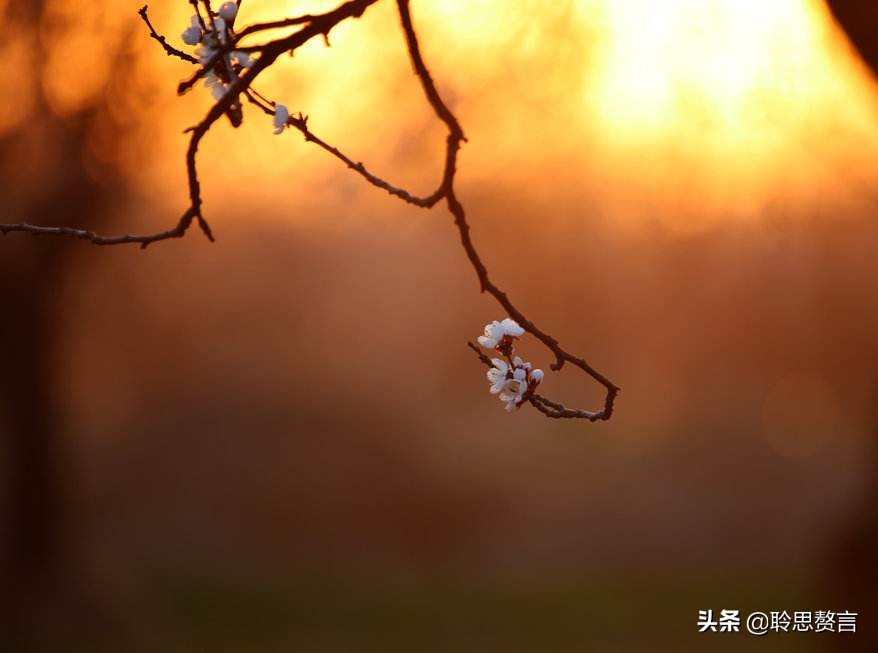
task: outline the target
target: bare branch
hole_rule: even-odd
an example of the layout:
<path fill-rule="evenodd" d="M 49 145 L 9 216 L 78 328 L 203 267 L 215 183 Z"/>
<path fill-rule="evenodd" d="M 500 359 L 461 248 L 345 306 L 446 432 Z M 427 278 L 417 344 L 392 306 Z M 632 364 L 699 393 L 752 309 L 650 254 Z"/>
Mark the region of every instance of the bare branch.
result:
<path fill-rule="evenodd" d="M 0 225 L 2 234 L 18 231 L 31 233 L 73 236 L 100 245 L 139 243 L 143 248 L 154 242 L 184 236 L 193 220 L 197 220 L 201 229 L 209 239 L 213 240 L 211 230 L 201 211 L 202 201 L 196 161 L 198 148 L 202 139 L 222 115 L 240 114 L 239 97 L 243 96 L 266 114 L 275 115 L 277 105 L 252 88 L 253 81 L 285 52 L 292 52 L 316 36 L 322 36 L 327 42 L 330 31 L 341 21 L 357 17 L 378 0 L 348 0 L 329 12 L 252 25 L 236 33 L 229 26 L 221 44 L 206 63 L 189 79 L 180 84 L 178 92 L 183 93 L 209 72 L 215 71 L 224 78 L 224 93 L 199 123 L 186 131 L 191 133 L 186 159 L 190 205 L 174 228 L 148 235 L 102 236 L 89 231 L 64 227 L 45 227 L 21 223 Z M 555 356 L 551 368 L 558 371 L 567 363 L 573 364 L 605 388 L 605 397 L 601 411 L 592 411 L 569 408 L 535 393 L 533 388 L 522 398 L 549 418 L 586 419 L 590 421 L 609 420 L 620 388 L 582 359 L 565 351 L 556 339 L 540 329 L 511 302 L 506 293 L 493 282 L 472 241 L 465 210 L 457 197 L 454 184 L 459 150 L 466 138 L 458 120 L 441 96 L 423 58 L 407 0 L 395 0 L 413 70 L 421 85 L 428 103 L 447 130 L 445 159 L 440 183 L 432 195 L 420 196 L 386 181 L 310 131 L 307 117 L 300 114 L 287 118 L 287 124 L 302 133 L 306 141 L 315 144 L 356 172 L 371 184 L 413 205 L 423 208 L 431 208 L 444 199 L 457 227 L 462 247 L 477 276 L 481 290 L 493 296 L 511 318 L 543 344 Z M 245 36 L 265 30 L 302 25 L 295 33 L 259 45 L 241 46 L 238 42 Z M 170 46 L 152 27 L 145 6 L 138 12 L 149 29 L 150 36 L 161 44 L 166 53 L 192 63 L 199 63 L 195 58 Z M 204 31 L 213 26 L 214 13 L 208 0 L 189 0 Z M 233 49 L 260 54 L 249 68 L 232 70 L 228 55 Z M 474 343 L 467 343 L 485 365 L 492 366 L 491 361 Z M 203 18 L 200 3 L 208 17 Z M 218 66 L 224 57 L 225 66 Z"/>
<path fill-rule="evenodd" d="M 423 208 L 430 208 L 444 197 L 444 191 L 440 188 L 430 195 L 422 197 L 414 195 L 407 190 L 393 185 L 369 171 L 362 162 L 355 162 L 336 147 L 329 144 L 312 132 L 308 126 L 308 117 L 301 114 L 288 118 L 287 124 L 297 129 L 304 135 L 306 142 L 312 142 L 341 161 L 349 168 L 356 172 L 373 185 L 384 190 L 410 204 Z M 251 88 L 244 93 L 248 100 L 268 115 L 273 115 L 277 103 L 266 98 Z"/>
<path fill-rule="evenodd" d="M 192 5 L 195 15 L 200 26 L 203 32 L 208 31 L 208 27 L 202 15 L 198 0 L 189 0 L 189 4 Z"/>
<path fill-rule="evenodd" d="M 148 28 L 150 37 L 156 40 L 162 47 L 168 56 L 173 56 L 188 62 L 197 64 L 198 60 L 189 54 L 175 48 L 168 44 L 165 37 L 157 33 L 150 21 L 147 14 L 148 10 L 148 5 L 144 5 L 138 12 L 138 13 Z"/>
<path fill-rule="evenodd" d="M 316 19 L 318 15 L 305 14 L 301 16 L 273 21 L 251 25 L 245 28 L 238 33 L 238 38 L 240 39 L 256 32 L 293 26 L 309 23 Z"/>
<path fill-rule="evenodd" d="M 551 367 L 558 372 L 567 361 L 579 368 L 605 388 L 606 394 L 602 410 L 593 414 L 587 411 L 575 411 L 576 415 L 559 414 L 554 417 L 584 417 L 587 413 L 592 421 L 609 419 L 612 415 L 619 388 L 580 357 L 573 356 L 561 348 L 557 340 L 541 330 L 532 322 L 511 302 L 506 294 L 489 279 L 488 272 L 472 242 L 464 208 L 456 196 L 454 186 L 457 153 L 464 135 L 457 119 L 442 99 L 421 55 L 418 40 L 412 23 L 408 0 L 397 0 L 400 17 L 413 67 L 423 87 L 428 101 L 441 121 L 445 123 L 448 129 L 446 165 L 441 189 L 458 228 L 462 245 L 478 277 L 482 291 L 494 296 L 511 318 L 544 344 L 554 355 L 556 360 Z"/>
<path fill-rule="evenodd" d="M 349 0 L 332 11 L 315 17 L 306 27 L 292 35 L 261 46 L 261 55 L 254 65 L 232 83 L 222 98 L 215 103 L 201 122 L 187 131 L 191 133 L 186 155 L 186 164 L 190 201 L 190 205 L 174 228 L 146 235 L 103 236 L 90 231 L 65 227 L 42 226 L 23 223 L 0 224 L 0 233 L 24 232 L 39 235 L 60 235 L 76 237 L 100 245 L 139 244 L 144 248 L 153 242 L 184 236 L 194 218 L 209 241 L 214 239 L 211 229 L 201 210 L 202 203 L 196 158 L 199 144 L 214 123 L 236 103 L 238 96 L 249 88 L 255 78 L 284 52 L 296 49 L 315 36 L 328 34 L 335 25 L 348 18 L 357 17 L 378 0 Z M 159 41 L 167 53 L 169 47 L 163 37 L 156 33 L 147 17 L 147 7 L 143 6 L 139 13 L 149 28 L 151 37 Z M 190 0 L 202 23 L 197 0 Z M 205 7 L 210 12 L 210 5 L 206 2 Z"/>
<path fill-rule="evenodd" d="M 11 232 L 24 232 L 36 235 L 65 235 L 89 241 L 96 245 L 113 245 L 133 243 L 140 244 L 142 249 L 153 243 L 172 238 L 180 238 L 184 236 L 195 216 L 191 210 L 185 213 L 174 228 L 148 235 L 101 236 L 94 232 L 80 229 L 65 227 L 45 227 L 22 223 L 12 224 L 0 224 L 0 231 L 4 236 Z M 208 227 L 205 232 L 210 240 L 214 240 Z M 202 230 L 207 227 L 206 223 L 202 223 Z"/>
<path fill-rule="evenodd" d="M 546 416 L 551 418 L 572 419 L 586 419 L 593 422 L 607 418 L 602 416 L 602 412 L 594 412 L 585 410 L 565 408 L 562 404 L 554 402 L 535 393 L 527 399 L 531 404 Z"/>
<path fill-rule="evenodd" d="M 580 409 L 569 409 L 561 404 L 548 399 L 534 392 L 530 392 L 525 396 L 525 400 L 546 416 L 552 418 L 575 419 L 586 419 L 593 422 L 610 419 L 606 414 L 606 410 L 596 412 Z M 467 342 L 467 346 L 475 352 L 481 362 L 489 368 L 493 366 L 491 359 L 487 357 L 477 345 L 471 342 Z M 612 405 L 609 413 L 612 415 Z"/>

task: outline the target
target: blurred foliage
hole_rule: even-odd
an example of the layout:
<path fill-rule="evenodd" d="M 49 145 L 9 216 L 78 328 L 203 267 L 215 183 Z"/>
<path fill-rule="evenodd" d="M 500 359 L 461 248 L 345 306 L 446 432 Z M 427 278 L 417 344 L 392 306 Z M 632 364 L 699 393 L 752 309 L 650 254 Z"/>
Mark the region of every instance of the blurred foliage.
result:
<path fill-rule="evenodd" d="M 100 636 L 61 631 L 42 643 L 55 651 L 160 651 L 170 653 L 209 650 L 218 653 L 237 653 L 241 651 L 316 653 L 355 651 L 359 653 L 421 652 L 433 653 L 574 651 L 595 648 L 611 651 L 739 651 L 761 646 L 778 653 L 815 651 L 828 638 L 844 638 L 836 633 L 780 633 L 758 638 L 745 633 L 696 633 L 698 609 L 787 610 L 818 605 L 812 586 L 802 578 L 741 570 L 737 573 L 707 573 L 696 576 L 658 572 L 645 577 L 620 574 L 587 575 L 552 581 L 518 582 L 444 578 L 399 578 L 397 582 L 303 578 L 260 581 L 254 579 L 165 575 L 162 580 L 153 579 L 129 607 L 139 620 L 136 641 Z"/>

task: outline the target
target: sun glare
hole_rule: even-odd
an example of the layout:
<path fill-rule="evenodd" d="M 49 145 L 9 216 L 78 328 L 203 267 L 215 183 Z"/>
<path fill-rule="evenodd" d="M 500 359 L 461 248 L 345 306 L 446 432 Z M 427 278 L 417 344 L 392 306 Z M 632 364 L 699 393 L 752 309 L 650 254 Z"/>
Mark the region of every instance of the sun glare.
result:
<path fill-rule="evenodd" d="M 464 123 L 473 145 L 465 151 L 468 178 L 494 178 L 497 156 L 512 160 L 525 175 L 588 175 L 607 217 L 651 213 L 693 223 L 696 215 L 759 215 L 762 206 L 780 200 L 806 206 L 832 188 L 871 186 L 878 145 L 878 108 L 874 83 L 819 0 L 578 0 L 502 2 L 498 0 L 424 0 L 412 3 L 424 50 L 436 79 Z M 442 146 L 441 132 L 410 72 L 392 2 L 378 4 L 359 20 L 347 22 L 332 32 L 330 49 L 318 39 L 264 74 L 259 89 L 311 117 L 314 129 L 398 181 L 425 186 L 436 176 L 435 159 Z M 271 138 L 270 120 L 251 111 L 238 132 L 221 125 L 203 146 L 218 188 L 227 188 L 230 181 L 264 185 L 266 193 L 292 192 L 276 178 L 339 173 L 336 163 L 304 148 L 296 138 Z M 177 100 L 173 84 L 184 75 L 179 63 L 157 54 L 153 43 L 141 35 L 132 40 L 145 66 L 136 77 L 167 94 L 130 139 L 140 139 L 131 162 L 147 189 L 179 178 L 180 131 L 211 102 L 205 91 Z M 241 14 L 249 22 L 335 6 L 328 1 L 274 3 L 253 1 Z M 153 2 L 154 19 L 178 46 L 177 30 L 188 23 L 191 6 L 178 2 Z M 44 82 L 55 105 L 77 104 L 64 89 L 64 67 L 48 66 Z M 142 148 L 157 149 L 157 132 L 171 154 L 155 156 L 154 176 L 143 174 Z"/>
<path fill-rule="evenodd" d="M 722 206 L 723 212 L 757 215 L 761 205 L 780 198 L 809 201 L 835 183 L 839 174 L 855 177 L 856 184 L 863 183 L 872 167 L 862 165 L 878 153 L 878 120 L 873 83 L 831 18 L 825 5 L 817 0 L 685 0 L 590 2 L 589 18 L 596 23 L 599 40 L 594 49 L 595 65 L 581 87 L 584 107 L 593 137 L 628 175 L 625 181 L 644 184 L 652 194 L 667 195 L 672 205 L 691 192 L 701 195 L 701 205 Z"/>
<path fill-rule="evenodd" d="M 814 91 L 812 74 L 823 67 L 816 46 L 820 27 L 813 10 L 803 0 L 776 0 L 767 3 L 759 0 L 673 0 L 657 3 L 644 0 L 602 3 L 604 41 L 601 48 L 599 73 L 589 93 L 603 122 L 622 127 L 629 137 L 669 127 L 677 117 L 692 119 L 697 111 L 715 120 L 718 127 L 735 129 L 746 116 L 749 104 L 765 100 L 793 105 L 809 98 Z"/>

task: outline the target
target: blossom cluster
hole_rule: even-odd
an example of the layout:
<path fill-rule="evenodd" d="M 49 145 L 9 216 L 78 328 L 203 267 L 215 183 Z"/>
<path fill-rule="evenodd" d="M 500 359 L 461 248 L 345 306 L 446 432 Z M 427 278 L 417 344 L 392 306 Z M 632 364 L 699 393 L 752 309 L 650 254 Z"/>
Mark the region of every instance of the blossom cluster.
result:
<path fill-rule="evenodd" d="M 201 66 L 206 66 L 214 62 L 213 69 L 204 74 L 205 86 L 209 88 L 215 100 L 221 100 L 241 70 L 251 67 L 255 61 L 248 53 L 238 50 L 231 50 L 220 60 L 214 60 L 219 52 L 229 43 L 230 31 L 237 16 L 238 6 L 237 2 L 224 2 L 211 22 L 205 23 L 200 15 L 193 15 L 188 26 L 180 36 L 187 45 L 196 46 L 194 54 Z M 277 103 L 273 117 L 274 134 L 278 135 L 283 132 L 289 121 L 289 111 L 285 105 Z"/>
<path fill-rule="evenodd" d="M 229 41 L 229 32 L 237 15 L 238 7 L 235 2 L 225 2 L 220 8 L 218 14 L 206 23 L 199 15 L 192 15 L 189 26 L 182 32 L 181 39 L 188 45 L 197 46 L 193 53 L 201 65 L 206 66 L 212 62 L 219 52 Z M 254 62 L 251 56 L 243 51 L 234 50 L 229 52 L 209 71 L 204 75 L 205 85 L 210 91 L 215 100 L 221 99 L 242 69 L 250 67 Z"/>
<path fill-rule="evenodd" d="M 532 364 L 523 360 L 518 356 L 514 356 L 514 341 L 524 334 L 524 329 L 516 322 L 510 318 L 506 318 L 501 321 L 494 321 L 484 327 L 484 335 L 478 337 L 478 341 L 481 346 L 499 352 L 505 358 L 491 358 L 492 367 L 487 373 L 487 378 L 490 383 L 489 393 L 499 396 L 507 411 L 517 410 L 533 393 L 544 377 L 543 370 L 533 368 Z"/>

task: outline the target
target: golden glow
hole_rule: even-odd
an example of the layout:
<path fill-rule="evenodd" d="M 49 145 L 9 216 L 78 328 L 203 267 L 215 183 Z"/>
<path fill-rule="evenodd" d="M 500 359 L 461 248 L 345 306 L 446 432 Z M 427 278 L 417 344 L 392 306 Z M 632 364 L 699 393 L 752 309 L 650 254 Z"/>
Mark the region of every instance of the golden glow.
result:
<path fill-rule="evenodd" d="M 14 101 L 8 100 L 0 103 L 0 136 L 16 128 L 26 119 L 33 109 L 34 101 L 34 80 L 26 73 L 32 68 L 33 50 L 35 39 L 32 34 L 26 33 L 14 39 L 0 41 L 0 74 L 10 87 L 15 89 L 15 96 Z"/>
<path fill-rule="evenodd" d="M 821 2 L 813 0 L 669 0 L 659 3 L 648 0 L 622 0 L 597 3 L 592 16 L 600 23 L 596 70 L 583 87 L 584 104 L 593 121 L 591 130 L 617 168 L 628 169 L 628 182 L 634 174 L 658 199 L 675 205 L 688 194 L 699 198 L 704 213 L 721 204 L 727 213 L 757 214 L 760 206 L 777 197 L 810 201 L 836 182 L 834 168 L 855 175 L 842 183 L 861 182 L 863 152 L 873 159 L 878 141 L 878 119 L 872 82 L 852 55 Z M 691 214 L 681 218 L 691 223 Z"/>
<path fill-rule="evenodd" d="M 766 204 L 780 201 L 802 207 L 833 192 L 873 184 L 878 143 L 878 116 L 874 86 L 819 0 L 574 0 L 549 3 L 537 0 L 414 0 L 413 9 L 424 51 L 438 84 L 468 131 L 462 178 L 496 183 L 500 164 L 503 183 L 538 177 L 581 188 L 584 183 L 600 189 L 593 201 L 609 219 L 633 220 L 646 215 L 689 228 L 730 216 L 757 216 Z M 257 85 L 263 93 L 309 116 L 316 132 L 395 181 L 425 192 L 438 178 L 443 135 L 410 69 L 393 2 L 379 2 L 360 19 L 347 21 L 332 32 L 330 49 L 317 38 L 264 74 Z M 133 121 L 115 146 L 132 153 L 121 165 L 131 170 L 132 183 L 173 203 L 184 198 L 181 131 L 202 117 L 212 99 L 203 89 L 178 99 L 173 88 L 191 69 L 161 54 L 125 3 L 93 3 L 72 13 L 54 0 L 42 31 L 50 47 L 42 84 L 51 107 L 60 114 L 75 111 L 104 88 L 110 64 L 122 53 L 132 57 L 129 81 L 111 100 Z M 229 196 L 241 184 L 272 197 L 348 173 L 323 154 L 305 146 L 294 134 L 272 137 L 269 118 L 251 109 L 240 131 L 219 123 L 202 145 L 206 202 L 211 204 L 211 192 Z M 336 2 L 271 2 L 254 0 L 243 5 L 240 20 L 247 23 L 333 7 Z M 192 9 L 186 2 L 168 0 L 149 4 L 155 25 L 177 46 Z"/>
<path fill-rule="evenodd" d="M 40 37 L 46 47 L 47 56 L 42 77 L 44 93 L 52 111 L 62 115 L 72 114 L 94 103 L 103 92 L 114 63 L 119 63 L 126 53 L 123 43 L 126 28 L 133 24 L 131 7 L 126 3 L 71 3 L 64 0 L 50 0 L 46 5 L 40 24 Z"/>
<path fill-rule="evenodd" d="M 599 119 L 611 128 L 615 127 L 625 138 L 634 139 L 646 133 L 675 128 L 678 123 L 699 123 L 728 137 L 741 135 L 759 113 L 772 112 L 814 100 L 827 90 L 825 53 L 820 51 L 820 22 L 811 4 L 802 0 L 675 0 L 660 2 L 624 0 L 602 3 L 604 34 L 599 72 L 588 95 L 592 99 Z"/>

